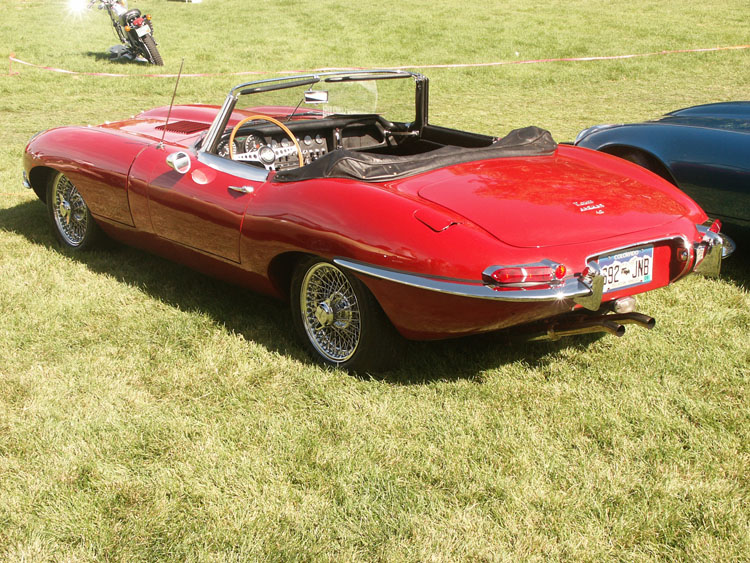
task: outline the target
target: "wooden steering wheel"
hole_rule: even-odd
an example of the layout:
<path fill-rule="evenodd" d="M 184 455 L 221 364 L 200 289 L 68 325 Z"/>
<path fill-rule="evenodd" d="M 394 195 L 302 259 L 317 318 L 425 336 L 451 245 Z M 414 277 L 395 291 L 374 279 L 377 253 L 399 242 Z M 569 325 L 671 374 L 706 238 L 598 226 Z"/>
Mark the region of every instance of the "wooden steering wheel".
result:
<path fill-rule="evenodd" d="M 231 132 L 228 145 L 230 159 L 235 160 L 257 161 L 264 165 L 267 169 L 271 169 L 278 158 L 293 154 L 295 150 L 299 160 L 299 167 L 304 166 L 303 154 L 296 138 L 289 128 L 281 122 L 272 117 L 259 114 L 247 116 L 235 125 Z M 281 147 L 283 146 L 271 147 L 266 145 L 258 149 L 246 153 L 242 153 L 235 155 L 234 148 L 234 139 L 241 126 L 250 121 L 261 120 L 270 122 L 278 126 L 294 143 L 294 147 Z"/>

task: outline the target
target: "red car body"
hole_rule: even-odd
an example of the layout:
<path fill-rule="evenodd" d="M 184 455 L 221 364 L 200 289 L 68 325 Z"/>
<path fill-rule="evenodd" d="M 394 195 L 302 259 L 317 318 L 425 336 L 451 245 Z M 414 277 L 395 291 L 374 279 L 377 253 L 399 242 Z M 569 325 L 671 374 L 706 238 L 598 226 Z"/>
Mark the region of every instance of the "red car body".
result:
<path fill-rule="evenodd" d="M 583 148 L 559 144 L 542 155 L 471 156 L 472 148 L 495 140 L 429 125 L 426 119 L 426 78 L 411 74 L 423 91 L 417 122 L 384 134 L 395 149 L 404 138 L 445 149 L 455 139 L 467 155 L 445 166 L 431 166 L 428 157 L 424 169 L 368 179 L 334 172 L 303 176 L 315 160 L 333 159 L 337 150 L 368 152 L 371 137 L 387 163 L 402 162 L 388 155 L 391 144 L 378 138 L 381 125 L 361 136 L 359 121 L 345 146 L 336 146 L 337 127 L 329 114 L 312 112 L 285 121 L 304 148 L 302 127 L 321 135 L 324 156 L 297 149 L 306 166 L 277 167 L 235 162 L 216 154 L 228 131 L 253 113 L 284 120 L 294 108 L 236 109 L 232 103 L 219 106 L 190 105 L 154 109 L 124 121 L 92 127 L 60 127 L 32 138 L 24 156 L 25 181 L 44 201 L 51 178 L 61 172 L 76 187 L 97 225 L 111 237 L 184 263 L 199 270 L 262 293 L 288 300 L 295 269 L 311 258 L 331 264 L 365 286 L 397 332 L 410 339 L 433 339 L 479 333 L 541 320 L 554 321 L 570 311 L 596 311 L 597 325 L 624 298 L 666 286 L 697 269 L 716 275 L 728 241 L 706 227 L 708 217 L 693 200 L 657 175 L 617 158 Z M 651 248 L 647 265 L 652 271 L 636 285 L 607 291 L 607 272 L 597 271 L 600 258 L 618 251 Z M 324 304 L 313 306 L 311 322 L 331 327 L 337 314 Z M 322 353 L 323 361 L 355 368 L 369 367 L 364 361 L 355 363 Z M 169 155 L 180 155 L 190 166 L 185 173 L 166 161 Z M 297 179 L 282 176 L 294 168 L 303 175 Z M 336 321 L 343 325 L 351 322 L 351 311 Z M 527 274 L 534 271 L 544 272 L 540 282 Z"/>

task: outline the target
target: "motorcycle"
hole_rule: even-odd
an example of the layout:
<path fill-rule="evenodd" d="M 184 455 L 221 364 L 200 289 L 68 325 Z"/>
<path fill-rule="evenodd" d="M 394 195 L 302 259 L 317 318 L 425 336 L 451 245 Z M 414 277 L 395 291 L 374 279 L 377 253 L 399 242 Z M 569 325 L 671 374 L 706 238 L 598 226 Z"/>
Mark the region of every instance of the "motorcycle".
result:
<path fill-rule="evenodd" d="M 159 52 L 153 34 L 153 25 L 149 14 L 143 14 L 137 9 L 128 9 L 127 0 L 90 0 L 88 4 L 89 10 L 98 3 L 98 9 L 106 9 L 111 19 L 112 24 L 120 40 L 134 56 L 142 55 L 152 65 L 163 66 L 163 60 Z"/>

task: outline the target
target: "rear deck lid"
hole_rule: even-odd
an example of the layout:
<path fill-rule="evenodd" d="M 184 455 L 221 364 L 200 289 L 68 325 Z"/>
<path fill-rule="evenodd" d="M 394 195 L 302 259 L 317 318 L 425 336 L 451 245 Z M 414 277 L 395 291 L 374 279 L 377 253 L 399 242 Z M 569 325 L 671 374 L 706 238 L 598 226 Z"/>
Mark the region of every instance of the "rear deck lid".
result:
<path fill-rule="evenodd" d="M 551 157 L 491 160 L 452 167 L 448 176 L 420 188 L 418 193 L 423 198 L 447 208 L 477 224 L 503 242 L 518 247 L 540 247 L 600 240 L 669 223 L 690 213 L 685 198 L 674 198 L 675 188 L 657 176 L 645 175 L 633 164 L 634 176 L 640 176 L 640 181 L 587 163 L 583 160 Z"/>

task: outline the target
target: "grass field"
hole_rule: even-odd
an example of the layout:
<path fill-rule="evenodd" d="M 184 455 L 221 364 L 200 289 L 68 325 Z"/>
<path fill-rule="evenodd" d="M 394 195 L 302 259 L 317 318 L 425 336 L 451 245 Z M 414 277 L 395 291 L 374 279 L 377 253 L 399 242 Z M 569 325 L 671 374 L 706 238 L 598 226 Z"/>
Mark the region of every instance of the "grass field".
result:
<path fill-rule="evenodd" d="M 750 265 L 742 245 L 718 281 L 696 277 L 640 298 L 640 310 L 657 318 L 654 331 L 629 330 L 625 337 L 580 337 L 552 343 L 528 343 L 499 335 L 437 343 L 410 343 L 401 368 L 369 379 L 315 366 L 294 339 L 285 305 L 218 282 L 151 255 L 117 245 L 79 257 L 61 252 L 46 225 L 44 208 L 21 184 L 21 156 L 31 134 L 56 125 L 101 123 L 169 102 L 174 81 L 141 76 L 158 69 L 106 60 L 115 37 L 103 12 L 69 15 L 60 0 L 4 0 L 0 29 L 0 55 L 77 71 L 124 73 L 124 79 L 60 74 L 14 64 L 15 75 L 0 74 L 0 385 L 0 561 L 475 560 L 750 560 Z M 141 0 L 132 4 L 152 13 L 167 72 L 175 72 L 184 56 L 186 72 L 216 75 L 182 80 L 176 102 L 220 103 L 239 78 L 225 73 L 248 70 L 269 72 L 339 66 L 377 67 L 630 54 L 746 44 L 750 27 L 747 0 L 606 3 L 580 0 L 541 2 L 381 2 L 205 0 L 202 4 Z M 750 49 L 598 61 L 430 70 L 433 123 L 495 134 L 529 124 L 547 127 L 560 142 L 595 123 L 641 120 L 697 103 L 750 98 Z"/>

